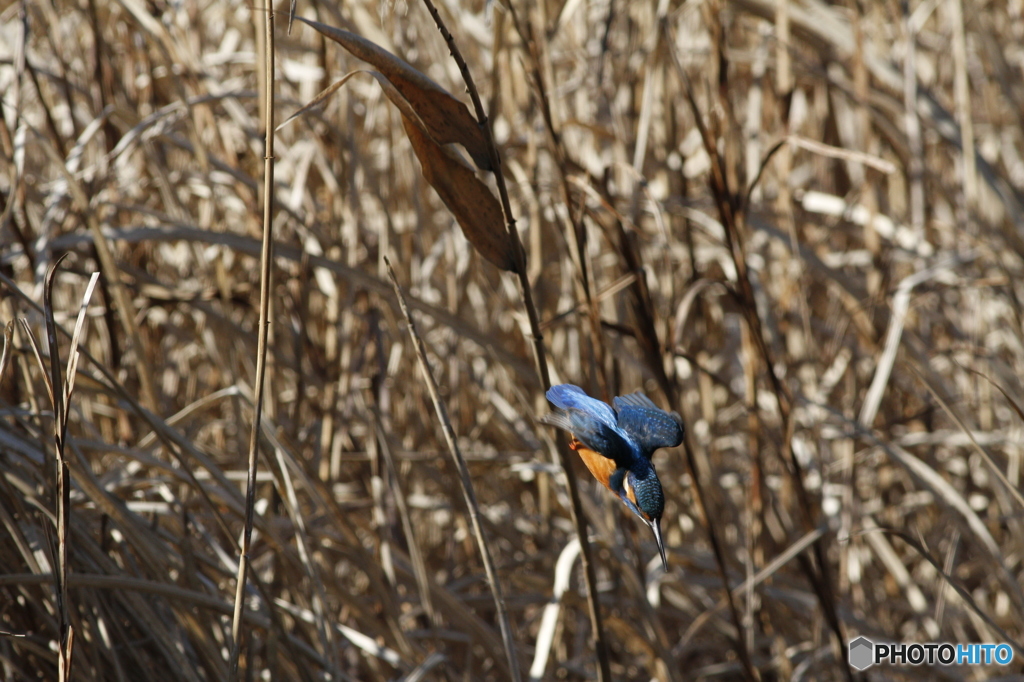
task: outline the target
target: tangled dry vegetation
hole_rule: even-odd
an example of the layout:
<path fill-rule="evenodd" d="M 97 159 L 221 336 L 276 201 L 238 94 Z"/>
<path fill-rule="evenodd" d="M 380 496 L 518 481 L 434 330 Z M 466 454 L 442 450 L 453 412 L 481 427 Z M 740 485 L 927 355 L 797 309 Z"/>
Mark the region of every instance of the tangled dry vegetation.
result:
<path fill-rule="evenodd" d="M 1024 261 L 1024 20 L 1021 2 L 752 0 L 558 0 L 547 2 L 448 0 L 439 7 L 490 111 L 552 381 L 576 383 L 602 398 L 639 389 L 686 418 L 687 446 L 655 455 L 668 502 L 663 522 L 671 569 L 664 575 L 650 533 L 571 459 L 591 540 L 602 624 L 597 644 L 556 435 L 533 420 L 546 409 L 520 280 L 481 257 L 425 180 L 399 113 L 373 77 L 357 73 L 320 107 L 284 127 L 276 137 L 273 281 L 251 563 L 241 624 L 241 666 L 246 679 L 453 680 L 556 679 L 846 679 L 845 641 L 858 635 L 902 641 L 1019 642 L 1024 634 L 1021 471 Z M 264 169 L 264 14 L 241 0 L 20 1 L 0 10 L 0 322 L 12 321 L 0 367 L 0 662 L 4 680 L 49 680 L 69 671 L 75 680 L 221 680 L 231 676 L 232 624 L 256 380 Z M 468 103 L 464 81 L 429 13 L 418 1 L 298 4 L 299 15 L 351 31 L 397 54 Z M 274 120 L 278 124 L 346 73 L 369 67 L 313 29 L 277 15 Z M 516 666 L 509 663 L 460 482 L 384 264 L 395 263 L 468 471 L 509 619 Z M 1016 666 L 929 670 L 927 675 L 974 679 L 1020 671 Z M 66 370 L 76 321 L 82 323 L 77 369 Z M 923 670 L 891 667 L 887 675 L 919 677 Z M 67 251 L 49 290 L 47 268 Z"/>

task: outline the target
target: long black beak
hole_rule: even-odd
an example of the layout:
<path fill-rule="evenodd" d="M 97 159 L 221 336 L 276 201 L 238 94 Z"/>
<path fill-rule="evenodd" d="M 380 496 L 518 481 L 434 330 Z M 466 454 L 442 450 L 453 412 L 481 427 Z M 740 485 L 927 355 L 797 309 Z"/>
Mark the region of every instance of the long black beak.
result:
<path fill-rule="evenodd" d="M 660 525 L 660 518 L 655 518 L 650 521 L 649 524 L 654 533 L 663 563 L 664 570 L 668 573 L 668 568 L 666 552 L 663 541 Z"/>

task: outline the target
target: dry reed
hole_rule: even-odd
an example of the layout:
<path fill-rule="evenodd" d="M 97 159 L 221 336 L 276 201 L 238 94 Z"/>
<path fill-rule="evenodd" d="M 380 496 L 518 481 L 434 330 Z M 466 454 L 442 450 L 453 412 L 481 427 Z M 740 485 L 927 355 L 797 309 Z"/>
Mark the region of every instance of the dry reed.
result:
<path fill-rule="evenodd" d="M 362 63 L 302 22 L 288 31 L 280 3 L 273 37 L 263 34 L 267 13 L 238 2 L 21 2 L 0 6 L 0 397 L 0 668 L 4 679 L 217 680 L 231 677 L 233 644 L 247 679 L 506 680 L 517 665 L 533 679 L 587 679 L 600 674 L 592 623 L 601 621 L 610 679 L 846 679 L 845 642 L 859 635 L 896 641 L 1019 642 L 1024 638 L 1024 593 L 1021 589 L 1024 239 L 1024 14 L 1017 3 L 734 0 L 623 2 L 442 2 L 436 7 L 480 93 L 473 109 L 488 115 L 508 190 L 496 193 L 518 250 L 508 273 L 477 254 L 422 174 L 400 117 L 374 78 L 352 77 L 319 107 L 276 132 L 273 173 L 265 173 L 264 133 Z M 537 424 L 548 376 L 605 398 L 639 389 L 685 416 L 687 447 L 655 455 L 668 502 L 663 523 L 671 570 L 665 575 L 649 534 L 574 462 L 563 473 L 555 434 Z M 427 8 L 415 2 L 298 5 L 301 16 L 350 31 L 396 53 L 462 100 L 466 84 Z M 395 263 L 474 489 L 480 517 L 471 518 L 383 263 Z M 487 539 L 517 661 L 510 667 L 475 533 Z M 589 611 L 576 533 L 589 526 L 598 620 Z M 956 669 L 967 680 L 1020 672 L 1018 665 Z M 258 361 L 261 283 L 266 283 L 267 357 Z M 574 526 L 565 475 L 575 477 L 583 519 Z M 273 225 L 273 274 L 259 240 Z M 277 61 L 272 88 L 264 84 L 268 44 Z M 248 581 L 239 585 L 239 549 L 248 545 Z M 890 678 L 918 678 L 922 670 L 891 666 Z"/>

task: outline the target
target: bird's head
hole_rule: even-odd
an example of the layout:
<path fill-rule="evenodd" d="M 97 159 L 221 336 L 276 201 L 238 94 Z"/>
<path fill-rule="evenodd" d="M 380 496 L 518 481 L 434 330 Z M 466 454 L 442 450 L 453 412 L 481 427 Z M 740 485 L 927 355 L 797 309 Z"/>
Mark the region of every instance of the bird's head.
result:
<path fill-rule="evenodd" d="M 623 488 L 630 507 L 653 531 L 663 562 L 664 567 L 667 572 L 667 559 L 660 526 L 660 521 L 663 514 L 665 501 L 662 488 L 654 470 L 651 468 L 645 471 L 631 471 L 627 473 L 623 481 Z"/>
<path fill-rule="evenodd" d="M 625 478 L 624 485 L 627 495 L 636 506 L 642 519 L 649 523 L 654 520 L 660 520 L 664 510 L 664 496 L 660 482 L 652 470 L 640 473 L 629 472 Z"/>

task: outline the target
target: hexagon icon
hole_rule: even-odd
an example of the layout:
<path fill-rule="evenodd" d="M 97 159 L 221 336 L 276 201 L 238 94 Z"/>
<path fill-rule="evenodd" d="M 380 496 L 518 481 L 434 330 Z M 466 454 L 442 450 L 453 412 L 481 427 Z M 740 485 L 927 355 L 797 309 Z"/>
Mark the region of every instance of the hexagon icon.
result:
<path fill-rule="evenodd" d="M 862 636 L 849 642 L 849 656 L 850 664 L 858 670 L 864 670 L 873 664 L 873 651 L 874 647 L 873 642 Z"/>

